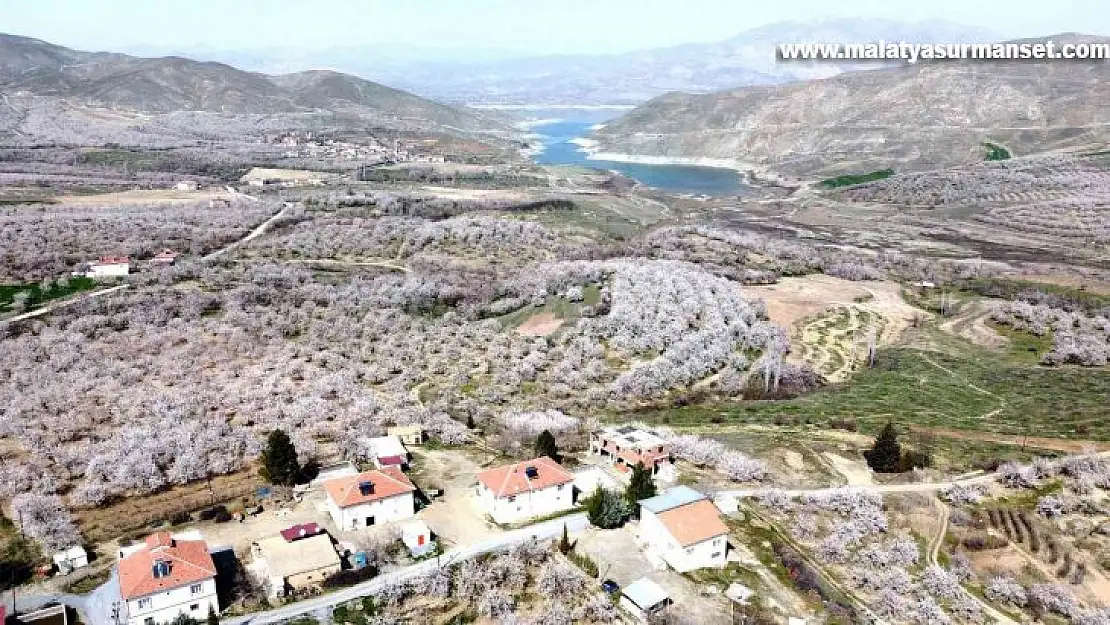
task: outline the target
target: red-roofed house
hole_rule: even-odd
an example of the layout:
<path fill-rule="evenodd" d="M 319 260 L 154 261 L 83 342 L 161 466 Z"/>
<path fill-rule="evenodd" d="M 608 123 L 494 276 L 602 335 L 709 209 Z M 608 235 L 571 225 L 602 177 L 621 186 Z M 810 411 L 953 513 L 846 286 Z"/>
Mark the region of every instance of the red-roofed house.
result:
<path fill-rule="evenodd" d="M 219 613 L 219 607 L 215 581 L 216 569 L 205 541 L 180 539 L 166 532 L 160 532 L 147 537 L 143 544 L 122 551 L 118 565 L 121 596 L 127 606 L 127 625 L 152 625 L 171 622 L 181 614 L 202 621 L 211 609 Z"/>
<path fill-rule="evenodd" d="M 573 491 L 574 475 L 546 456 L 527 461 L 493 468 L 478 474 L 477 494 L 481 503 L 493 519 L 499 523 L 512 523 L 573 508 Z"/>
<path fill-rule="evenodd" d="M 173 265 L 178 257 L 178 253 L 168 249 L 164 249 L 164 250 L 155 255 L 151 260 L 152 263 L 158 265 Z"/>
<path fill-rule="evenodd" d="M 639 537 L 649 551 L 664 561 L 679 573 L 702 568 L 720 568 L 726 564 L 728 527 L 720 518 L 718 508 L 702 494 L 683 485 L 669 489 L 654 497 L 640 501 L 640 528 Z"/>
<path fill-rule="evenodd" d="M 327 493 L 329 511 L 339 528 L 343 530 L 351 530 L 415 516 L 414 494 L 416 487 L 400 469 L 395 467 L 385 467 L 380 470 L 370 471 L 324 481 L 322 484 Z"/>

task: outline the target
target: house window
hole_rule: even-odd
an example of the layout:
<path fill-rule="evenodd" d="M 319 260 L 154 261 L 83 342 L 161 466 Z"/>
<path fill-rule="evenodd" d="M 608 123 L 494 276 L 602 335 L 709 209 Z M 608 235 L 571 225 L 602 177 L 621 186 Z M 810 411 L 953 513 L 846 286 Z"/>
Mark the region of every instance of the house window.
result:
<path fill-rule="evenodd" d="M 138 602 L 138 607 L 140 610 L 149 608 L 151 605 L 151 598 L 141 598 Z"/>
<path fill-rule="evenodd" d="M 711 558 L 714 559 L 719 558 L 721 554 L 720 552 L 716 552 L 712 554 Z"/>
<path fill-rule="evenodd" d="M 713 540 L 713 546 L 719 546 L 721 542 L 721 540 L 720 538 Z"/>
<path fill-rule="evenodd" d="M 558 484 L 557 490 L 560 491 L 564 490 L 564 486 L 566 485 L 561 484 L 559 486 Z"/>
<path fill-rule="evenodd" d="M 688 555 L 692 555 L 694 551 L 694 550 L 691 546 L 690 548 L 686 548 L 685 553 Z"/>
<path fill-rule="evenodd" d="M 202 585 L 200 584 L 195 584 L 190 587 L 190 590 L 191 594 L 196 595 L 201 593 L 202 591 Z"/>
<path fill-rule="evenodd" d="M 154 621 L 153 617 L 147 617 L 144 621 L 144 625 L 154 625 Z"/>
<path fill-rule="evenodd" d="M 511 503 L 515 502 L 515 496 L 512 496 L 508 497 L 508 502 Z"/>
<path fill-rule="evenodd" d="M 198 610 L 199 608 L 199 604 L 191 604 L 190 607 L 190 611 L 194 612 Z"/>

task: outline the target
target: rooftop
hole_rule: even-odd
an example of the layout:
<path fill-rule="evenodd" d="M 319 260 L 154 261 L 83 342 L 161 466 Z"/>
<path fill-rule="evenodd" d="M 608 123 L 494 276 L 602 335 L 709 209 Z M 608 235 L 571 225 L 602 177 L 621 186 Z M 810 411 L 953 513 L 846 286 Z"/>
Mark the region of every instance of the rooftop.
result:
<path fill-rule="evenodd" d="M 705 499 L 671 509 L 656 516 L 671 535 L 684 547 L 694 545 L 728 533 L 728 528 L 720 518 L 717 508 L 709 501 Z"/>
<path fill-rule="evenodd" d="M 701 500 L 707 499 L 705 495 L 687 486 L 676 486 L 666 490 L 659 494 L 651 498 L 639 501 L 640 506 L 656 514 L 660 513 Z"/>
<path fill-rule="evenodd" d="M 641 609 L 646 611 L 670 599 L 669 595 L 663 589 L 650 579 L 646 578 L 641 578 L 623 589 L 622 594 L 626 597 L 634 604 Z"/>
<path fill-rule="evenodd" d="M 575 480 L 573 475 L 549 457 L 544 456 L 536 459 L 489 469 L 477 475 L 479 482 L 492 491 L 497 498 L 513 496 L 521 493 L 544 489 L 563 484 L 571 483 Z"/>
<path fill-rule="evenodd" d="M 304 573 L 341 565 L 339 556 L 328 535 L 320 534 L 294 541 L 288 541 L 281 536 L 272 536 L 261 540 L 256 543 L 258 555 L 264 559 L 267 567 L 272 574 L 285 578 Z"/>
<path fill-rule="evenodd" d="M 398 436 L 395 435 L 376 437 L 369 439 L 375 451 L 375 456 L 379 458 L 386 457 L 407 457 L 407 450 Z"/>
<path fill-rule="evenodd" d="M 181 540 L 173 538 L 168 532 L 160 532 L 147 537 L 143 547 L 120 560 L 118 568 L 121 593 L 124 599 L 131 599 L 203 581 L 215 577 L 216 569 L 205 542 L 201 540 Z"/>
<path fill-rule="evenodd" d="M 605 427 L 600 434 L 605 438 L 611 440 L 623 447 L 639 449 L 653 448 L 665 445 L 666 441 L 655 433 L 649 430 L 641 429 L 631 426 Z"/>
<path fill-rule="evenodd" d="M 294 525 L 288 528 L 281 530 L 280 533 L 283 539 L 290 542 L 324 533 L 321 527 L 315 523 L 302 524 Z"/>
<path fill-rule="evenodd" d="M 324 481 L 323 485 L 329 496 L 338 506 L 343 508 L 379 500 L 415 491 L 415 487 L 405 474 L 399 469 L 394 467 L 386 467 L 380 470 L 365 472 Z"/>

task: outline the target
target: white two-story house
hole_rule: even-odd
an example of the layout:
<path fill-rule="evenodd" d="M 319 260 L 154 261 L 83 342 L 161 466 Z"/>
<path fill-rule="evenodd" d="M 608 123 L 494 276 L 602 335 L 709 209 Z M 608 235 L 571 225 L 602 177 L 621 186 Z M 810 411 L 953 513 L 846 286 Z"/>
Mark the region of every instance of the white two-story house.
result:
<path fill-rule="evenodd" d="M 378 470 L 365 472 L 324 481 L 322 485 L 327 493 L 328 510 L 340 530 L 353 530 L 393 521 L 410 518 L 415 515 L 414 495 L 416 488 L 404 473 L 396 467 L 388 466 Z"/>
<path fill-rule="evenodd" d="M 122 549 L 118 566 L 121 597 L 126 605 L 126 621 L 128 625 L 153 625 L 169 623 L 182 614 L 197 620 L 205 620 L 210 610 L 219 613 L 216 583 L 216 569 L 205 540 L 180 539 L 164 531 L 147 537 L 141 545 Z"/>
<path fill-rule="evenodd" d="M 680 573 L 702 568 L 722 568 L 726 561 L 728 528 L 720 518 L 718 509 L 706 496 L 686 486 L 678 486 L 667 490 L 656 496 L 639 502 L 640 506 L 639 538 L 649 553 L 663 560 L 672 568 Z"/>
<path fill-rule="evenodd" d="M 548 515 L 574 507 L 573 486 L 575 476 L 547 456 L 527 461 L 493 468 L 478 474 L 477 495 L 482 506 L 497 523 L 513 523 L 534 517 Z"/>

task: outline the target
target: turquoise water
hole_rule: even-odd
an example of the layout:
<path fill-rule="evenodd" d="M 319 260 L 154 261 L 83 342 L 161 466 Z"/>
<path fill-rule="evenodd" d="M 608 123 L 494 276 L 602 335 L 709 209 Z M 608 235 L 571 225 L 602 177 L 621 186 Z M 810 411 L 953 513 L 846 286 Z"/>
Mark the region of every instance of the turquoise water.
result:
<path fill-rule="evenodd" d="M 718 196 L 739 195 L 747 193 L 750 189 L 743 181 L 737 171 L 727 169 L 682 165 L 648 165 L 588 159 L 577 144 L 569 143 L 573 138 L 588 137 L 595 122 L 589 121 L 562 121 L 536 127 L 531 131 L 542 136 L 546 150 L 533 159 L 540 164 L 556 164 L 577 165 L 617 171 L 646 185 L 673 193 Z"/>

